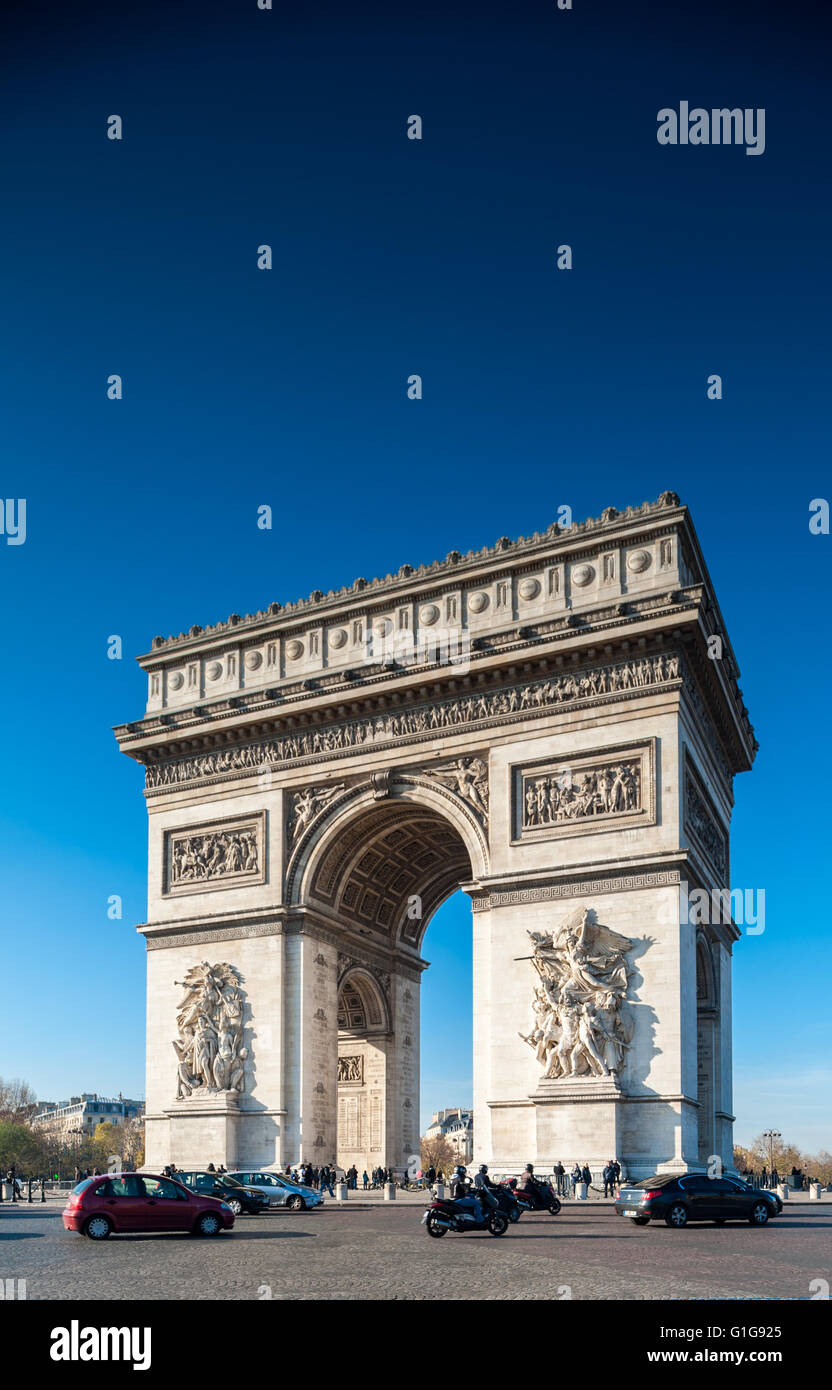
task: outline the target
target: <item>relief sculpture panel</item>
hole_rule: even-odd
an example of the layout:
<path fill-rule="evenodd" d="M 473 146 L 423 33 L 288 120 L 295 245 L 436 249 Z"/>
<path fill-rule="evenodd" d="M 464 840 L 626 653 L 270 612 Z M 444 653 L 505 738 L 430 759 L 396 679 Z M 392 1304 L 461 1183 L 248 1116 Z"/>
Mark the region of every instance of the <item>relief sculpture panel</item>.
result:
<path fill-rule="evenodd" d="M 655 790 L 655 739 L 643 744 L 612 747 L 579 757 L 542 761 L 514 769 L 514 840 L 545 839 L 560 835 L 578 835 L 636 825 L 652 825 L 656 822 Z"/>
<path fill-rule="evenodd" d="M 202 824 L 165 832 L 164 846 L 164 891 L 168 896 L 235 887 L 240 884 L 265 882 L 265 812 L 227 821 Z"/>

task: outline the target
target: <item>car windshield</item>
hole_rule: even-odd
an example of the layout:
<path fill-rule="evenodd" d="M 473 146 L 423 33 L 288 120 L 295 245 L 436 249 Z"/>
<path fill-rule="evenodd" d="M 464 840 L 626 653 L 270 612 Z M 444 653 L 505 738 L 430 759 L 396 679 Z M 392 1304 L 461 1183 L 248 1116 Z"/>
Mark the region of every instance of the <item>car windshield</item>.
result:
<path fill-rule="evenodd" d="M 93 1181 L 93 1178 L 87 1178 L 79 1183 L 79 1184 L 72 1189 L 74 1196 L 82 1193 L 90 1186 Z"/>
<path fill-rule="evenodd" d="M 243 1184 L 238 1179 L 225 1175 L 219 1181 L 225 1186 L 232 1188 L 243 1188 Z"/>

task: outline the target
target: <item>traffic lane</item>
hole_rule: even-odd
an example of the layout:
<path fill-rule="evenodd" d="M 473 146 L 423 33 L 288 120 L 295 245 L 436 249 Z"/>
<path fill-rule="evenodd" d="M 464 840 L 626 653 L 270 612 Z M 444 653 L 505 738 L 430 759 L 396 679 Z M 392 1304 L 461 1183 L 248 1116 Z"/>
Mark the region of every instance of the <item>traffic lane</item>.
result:
<path fill-rule="evenodd" d="M 322 1211 L 239 1218 L 233 1231 L 208 1240 L 184 1234 L 130 1234 L 97 1245 L 63 1229 L 59 1214 L 15 1214 L 11 1222 L 0 1221 L 0 1276 L 26 1278 L 28 1298 L 155 1299 L 360 1299 L 507 1298 L 658 1299 L 734 1297 L 808 1298 L 811 1279 L 829 1278 L 830 1219 L 816 1216 L 780 1218 L 761 1231 L 746 1225 L 692 1225 L 679 1232 L 660 1224 L 639 1228 L 607 1209 L 566 1209 L 555 1219 L 546 1214 L 526 1215 L 501 1238 L 479 1233 L 430 1239 L 421 1224 L 420 1207 L 360 1210 L 329 1207 Z"/>

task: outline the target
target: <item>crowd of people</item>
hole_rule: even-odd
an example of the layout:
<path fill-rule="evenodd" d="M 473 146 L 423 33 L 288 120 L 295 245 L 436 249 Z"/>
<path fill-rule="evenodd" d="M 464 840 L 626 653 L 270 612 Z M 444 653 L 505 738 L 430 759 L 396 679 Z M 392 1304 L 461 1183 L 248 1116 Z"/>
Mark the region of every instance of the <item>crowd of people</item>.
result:
<path fill-rule="evenodd" d="M 322 1192 L 327 1190 L 330 1196 L 334 1196 L 334 1185 L 339 1179 L 338 1170 L 334 1164 L 329 1164 L 318 1167 L 307 1162 L 288 1166 L 287 1173 L 303 1185 Z M 394 1170 L 382 1167 L 373 1168 L 369 1173 L 365 1168 L 360 1177 L 356 1167 L 353 1165 L 343 1171 L 348 1190 L 358 1190 L 360 1184 L 363 1191 L 382 1189 L 386 1183 L 397 1181 Z"/>
<path fill-rule="evenodd" d="M 776 1189 L 781 1183 L 785 1183 L 794 1191 L 808 1191 L 810 1184 L 819 1180 L 807 1175 L 803 1169 L 794 1165 L 788 1175 L 781 1175 L 774 1164 L 769 1172 L 768 1166 L 764 1164 L 761 1170 L 745 1168 L 741 1175 L 745 1181 L 749 1182 L 752 1186 L 765 1189 Z M 832 1185 L 827 1185 L 827 1190 L 832 1190 Z"/>

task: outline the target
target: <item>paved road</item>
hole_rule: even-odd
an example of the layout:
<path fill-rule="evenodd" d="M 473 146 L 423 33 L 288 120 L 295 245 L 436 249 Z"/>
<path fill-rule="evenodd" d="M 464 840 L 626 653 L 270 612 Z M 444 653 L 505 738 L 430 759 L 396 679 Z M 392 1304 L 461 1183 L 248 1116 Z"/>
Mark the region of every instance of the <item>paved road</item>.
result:
<path fill-rule="evenodd" d="M 313 1213 L 278 1212 L 238 1219 L 234 1231 L 210 1240 L 175 1234 L 114 1237 L 100 1246 L 65 1231 L 55 1208 L 0 1208 L 0 1279 L 26 1278 L 28 1299 L 256 1299 L 316 1300 L 474 1298 L 484 1299 L 561 1298 L 641 1300 L 737 1298 L 808 1299 L 812 1280 L 832 1280 L 832 1211 L 808 1206 L 785 1213 L 763 1231 L 744 1224 L 691 1226 L 679 1232 L 658 1224 L 638 1229 L 606 1207 L 565 1207 L 560 1216 L 527 1215 L 501 1239 L 478 1234 L 430 1239 L 420 1224 L 421 1203 L 357 1208 L 330 1206 Z"/>

